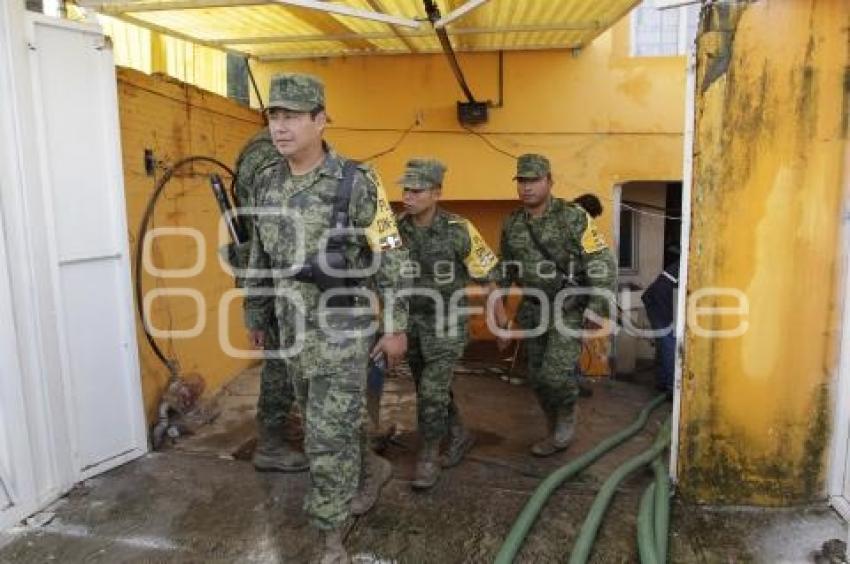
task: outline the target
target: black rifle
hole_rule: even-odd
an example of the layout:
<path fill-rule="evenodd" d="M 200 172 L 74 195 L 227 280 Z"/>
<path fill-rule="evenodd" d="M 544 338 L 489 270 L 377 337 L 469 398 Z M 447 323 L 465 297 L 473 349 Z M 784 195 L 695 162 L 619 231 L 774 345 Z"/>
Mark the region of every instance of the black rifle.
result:
<path fill-rule="evenodd" d="M 210 184 L 223 217 L 225 218 L 228 230 L 234 243 L 239 244 L 243 243 L 246 239 L 244 232 L 225 190 L 221 177 L 217 174 L 210 174 Z"/>

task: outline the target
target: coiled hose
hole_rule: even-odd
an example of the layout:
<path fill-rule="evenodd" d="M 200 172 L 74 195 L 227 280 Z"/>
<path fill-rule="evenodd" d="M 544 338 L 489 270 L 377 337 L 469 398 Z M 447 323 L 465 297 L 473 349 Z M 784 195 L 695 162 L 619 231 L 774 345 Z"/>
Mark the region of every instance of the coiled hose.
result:
<path fill-rule="evenodd" d="M 203 156 L 189 156 L 178 161 L 166 170 L 164 174 L 157 182 L 142 217 L 136 244 L 135 264 L 134 274 L 136 306 L 140 321 L 147 340 L 152 350 L 169 371 L 172 378 L 176 377 L 179 370 L 179 366 L 176 360 L 167 358 L 154 339 L 144 315 L 142 296 L 142 263 L 144 244 L 155 207 L 166 186 L 176 172 L 185 165 L 197 162 L 203 162 L 215 165 L 221 168 L 233 177 L 234 173 L 228 166 L 215 158 Z"/>
<path fill-rule="evenodd" d="M 136 307 L 140 322 L 147 341 L 156 356 L 169 371 L 169 381 L 166 388 L 179 379 L 180 367 L 177 359 L 167 357 L 161 349 L 151 333 L 148 322 L 144 314 L 142 291 L 142 264 L 144 244 L 156 205 L 166 186 L 177 170 L 190 163 L 203 162 L 215 165 L 226 171 L 233 177 L 233 171 L 225 164 L 214 158 L 202 156 L 191 156 L 180 160 L 166 170 L 164 174 L 157 182 L 145 208 L 137 237 L 134 266 L 134 284 Z M 170 424 L 169 412 L 171 408 L 163 398 L 157 409 L 157 420 L 151 431 L 151 439 L 154 450 L 158 449 L 163 442 Z"/>
<path fill-rule="evenodd" d="M 514 523 L 512 528 L 502 545 L 495 559 L 495 564 L 511 564 L 522 545 L 529 531 L 551 495 L 560 484 L 577 474 L 608 452 L 636 434 L 644 427 L 651 412 L 666 401 L 666 394 L 660 394 L 645 406 L 632 424 L 604 440 L 594 448 L 549 475 L 537 488 Z"/>

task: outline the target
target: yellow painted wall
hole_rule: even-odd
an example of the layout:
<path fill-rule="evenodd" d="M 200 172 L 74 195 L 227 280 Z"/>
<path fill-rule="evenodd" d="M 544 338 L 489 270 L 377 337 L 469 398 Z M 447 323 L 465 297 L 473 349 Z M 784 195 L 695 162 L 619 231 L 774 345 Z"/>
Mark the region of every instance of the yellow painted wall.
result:
<path fill-rule="evenodd" d="M 231 166 L 245 141 L 262 126 L 259 114 L 221 97 L 174 80 L 150 76 L 127 69 L 119 69 L 118 84 L 122 152 L 131 248 L 134 257 L 142 215 L 155 184 L 164 172 L 160 166 L 155 177 L 147 176 L 144 167 L 144 149 L 152 149 L 156 158 L 167 166 L 188 155 L 203 155 L 216 158 Z M 167 186 L 154 215 L 153 227 L 191 227 L 199 230 L 206 242 L 205 267 L 198 276 L 182 279 L 157 279 L 145 273 L 142 286 L 146 292 L 155 288 L 194 288 L 204 296 L 207 322 L 201 334 L 192 339 L 157 339 L 165 353 L 179 360 L 184 373 L 198 373 L 205 379 L 208 393 L 213 392 L 250 362 L 231 358 L 222 352 L 218 339 L 218 298 L 233 287 L 233 279 L 220 268 L 217 256 L 217 233 L 219 213 L 206 176 L 200 174 L 212 170 L 204 165 L 194 168 L 184 168 Z M 137 321 L 138 340 L 146 412 L 151 418 L 169 374 L 152 352 Z M 188 329 L 195 325 L 198 315 L 195 303 L 184 297 L 158 298 L 153 304 L 152 324 L 159 328 Z M 158 238 L 152 252 L 156 268 L 177 269 L 192 267 L 197 256 L 196 245 L 185 237 L 166 236 Z M 233 304 L 228 330 L 235 347 L 247 348 L 241 313 L 241 300 Z"/>
<path fill-rule="evenodd" d="M 320 76 L 326 84 L 327 106 L 333 121 L 327 136 L 343 154 L 362 159 L 394 147 L 395 151 L 373 160 L 389 189 L 391 199 L 399 199 L 400 193 L 393 183 L 401 174 L 405 159 L 415 155 L 435 155 L 449 165 L 443 195 L 448 200 L 515 200 L 514 160 L 488 146 L 488 141 L 506 153 L 543 152 L 553 160 L 556 195 L 569 198 L 591 190 L 610 200 L 614 184 L 630 180 L 681 180 L 685 61 L 683 57 L 629 58 L 629 20 L 628 16 L 577 55 L 564 51 L 505 52 L 504 57 L 504 107 L 491 109 L 489 123 L 473 129 L 487 140 L 461 128 L 456 118 L 456 103 L 463 96 L 443 55 L 397 55 L 255 64 L 253 68 L 265 100 L 271 75 L 277 72 L 308 72 Z M 494 53 L 457 55 L 476 98 L 497 101 L 498 56 Z M 604 229 L 611 229 L 610 212 L 600 220 Z M 479 221 L 490 223 L 491 219 L 480 216 Z"/>
<path fill-rule="evenodd" d="M 749 503 L 775 505 L 810 501 L 823 496 L 831 404 L 830 389 L 835 370 L 839 236 L 842 202 L 842 155 L 847 149 L 850 4 L 844 0 L 764 0 L 730 7 L 716 6 L 710 10 L 706 29 L 699 39 L 696 154 L 688 291 L 715 286 L 739 288 L 749 301 L 749 330 L 740 338 L 708 339 L 689 332 L 685 345 L 679 490 L 690 499 L 715 503 Z M 740 319 L 713 317 L 703 325 L 721 329 L 736 326 Z"/>

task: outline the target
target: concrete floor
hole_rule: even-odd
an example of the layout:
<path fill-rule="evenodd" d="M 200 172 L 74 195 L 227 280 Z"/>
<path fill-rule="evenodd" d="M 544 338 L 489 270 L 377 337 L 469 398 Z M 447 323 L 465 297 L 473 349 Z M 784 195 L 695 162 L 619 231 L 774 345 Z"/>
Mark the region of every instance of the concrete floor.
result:
<path fill-rule="evenodd" d="M 0 563 L 94 562 L 307 562 L 318 540 L 300 508 L 308 484 L 307 475 L 257 474 L 247 461 L 253 445 L 253 418 L 259 378 L 255 368 L 237 377 L 220 395 L 222 414 L 212 425 L 166 449 L 82 483 L 40 516 L 41 525 L 18 528 L 0 538 Z M 509 384 L 499 378 L 500 367 L 470 360 L 458 372 L 455 391 L 462 410 L 479 441 L 465 463 L 445 473 L 431 493 L 414 493 L 410 488 L 416 450 L 415 405 L 411 381 L 404 375 L 388 380 L 383 403 L 383 418 L 396 422 L 398 433 L 385 454 L 394 464 L 394 474 L 374 511 L 356 521 L 346 542 L 356 562 L 491 562 L 510 526 L 541 478 L 628 423 L 654 394 L 645 375 L 632 382 L 594 382 L 594 396 L 580 399 L 582 423 L 574 445 L 562 455 L 540 461 L 526 454 L 527 446 L 543 432 L 542 420 L 528 387 Z M 670 551 L 671 562 L 812 562 L 824 541 L 846 538 L 845 524 L 830 510 L 822 507 L 777 511 L 751 510 L 717 510 L 684 506 L 674 501 Z M 670 405 L 659 408 L 641 435 L 603 458 L 578 477 L 561 487 L 549 501 L 518 557 L 519 562 L 564 562 L 600 483 L 623 460 L 649 446 Z M 631 477 L 618 492 L 598 535 L 591 562 L 636 562 L 635 518 L 639 497 L 652 476 L 644 471 Z"/>

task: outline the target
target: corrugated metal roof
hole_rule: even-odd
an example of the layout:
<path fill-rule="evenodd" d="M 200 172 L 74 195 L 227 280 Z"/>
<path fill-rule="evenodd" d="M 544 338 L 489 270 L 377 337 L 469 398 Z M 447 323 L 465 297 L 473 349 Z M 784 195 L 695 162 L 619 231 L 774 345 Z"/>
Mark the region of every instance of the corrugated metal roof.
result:
<path fill-rule="evenodd" d="M 342 0 L 331 2 L 316 0 L 77 0 L 78 4 L 138 25 L 200 44 L 251 56 L 260 60 L 401 53 L 433 53 L 441 50 L 432 24 L 427 20 L 423 0 Z M 582 47 L 611 26 L 641 0 L 435 0 L 444 18 L 456 10 L 474 7 L 445 26 L 457 51 L 483 51 L 533 49 L 566 49 Z M 332 13 L 328 9 L 340 11 L 359 11 L 360 15 L 392 16 L 399 19 L 392 24 L 348 14 Z"/>

